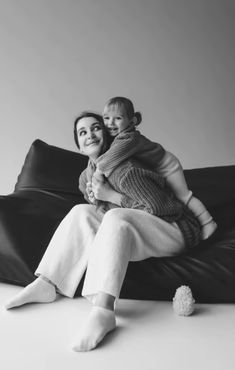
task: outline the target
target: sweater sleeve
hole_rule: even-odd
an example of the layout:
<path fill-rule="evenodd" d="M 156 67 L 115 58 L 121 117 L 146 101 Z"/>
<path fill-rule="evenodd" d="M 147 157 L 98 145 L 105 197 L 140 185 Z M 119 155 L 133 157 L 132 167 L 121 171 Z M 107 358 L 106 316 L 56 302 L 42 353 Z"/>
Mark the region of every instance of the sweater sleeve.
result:
<path fill-rule="evenodd" d="M 160 176 L 150 171 L 140 168 L 133 167 L 124 173 L 119 180 L 120 187 L 120 191 L 122 194 L 121 206 L 125 208 L 133 208 L 142 210 L 156 216 L 165 218 L 169 220 L 174 219 L 181 213 L 181 206 L 177 205 L 172 198 L 169 193 L 165 190 L 164 181 Z"/>
<path fill-rule="evenodd" d="M 79 177 L 79 189 L 83 194 L 84 198 L 87 202 L 92 203 L 89 200 L 89 199 L 86 192 L 87 176 L 87 169 L 86 169 L 84 170 L 83 170 Z"/>
<path fill-rule="evenodd" d="M 130 131 L 125 131 L 116 136 L 109 149 L 97 159 L 96 165 L 98 170 L 102 172 L 108 178 L 115 168 L 119 166 L 120 163 L 128 159 L 133 156 L 137 153 L 139 149 L 140 137 L 140 133 L 135 130 Z"/>
<path fill-rule="evenodd" d="M 99 157 L 96 164 L 98 169 L 107 177 L 111 176 L 110 175 L 117 166 L 124 161 L 133 157 L 140 161 L 147 166 L 152 168 L 156 168 L 164 156 L 166 150 L 158 143 L 152 142 L 144 136 L 140 134 L 140 132 L 136 130 L 130 130 L 119 134 L 114 140 L 109 150 Z"/>

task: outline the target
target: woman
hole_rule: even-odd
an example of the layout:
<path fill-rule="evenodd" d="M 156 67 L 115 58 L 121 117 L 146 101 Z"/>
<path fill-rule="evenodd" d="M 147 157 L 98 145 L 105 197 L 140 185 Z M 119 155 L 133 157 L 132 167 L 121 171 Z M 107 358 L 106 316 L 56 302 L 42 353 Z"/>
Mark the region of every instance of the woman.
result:
<path fill-rule="evenodd" d="M 134 161 L 123 162 L 109 177 L 109 183 L 93 176 L 96 166 L 96 160 L 107 148 L 107 136 L 103 122 L 102 117 L 91 112 L 87 112 L 80 115 L 75 122 L 75 139 L 82 154 L 89 156 L 89 163 L 87 169 L 80 175 L 80 188 L 89 202 L 97 204 L 81 204 L 74 207 L 62 221 L 54 234 L 46 251 L 35 273 L 39 277 L 5 305 L 7 309 L 32 302 L 53 302 L 56 298 L 56 292 L 72 298 L 83 275 L 86 270 L 82 295 L 91 300 L 93 306 L 87 321 L 73 345 L 74 351 L 87 351 L 95 348 L 105 335 L 116 327 L 116 322 L 114 309 L 115 303 L 119 296 L 129 261 L 137 261 L 152 257 L 173 256 L 183 252 L 187 247 L 193 247 L 200 239 L 200 226 L 198 222 L 189 210 L 166 190 L 163 179 Z"/>

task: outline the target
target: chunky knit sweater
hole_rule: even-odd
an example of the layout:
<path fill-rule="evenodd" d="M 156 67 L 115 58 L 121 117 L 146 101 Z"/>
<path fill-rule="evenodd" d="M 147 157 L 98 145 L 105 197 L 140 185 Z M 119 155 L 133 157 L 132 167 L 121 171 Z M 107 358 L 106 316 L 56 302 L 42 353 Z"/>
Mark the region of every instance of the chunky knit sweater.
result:
<path fill-rule="evenodd" d="M 108 178 L 114 169 L 121 163 L 126 160 L 133 157 L 137 160 L 146 165 L 153 170 L 157 170 L 159 165 L 165 154 L 165 149 L 158 143 L 154 143 L 144 136 L 138 131 L 133 128 L 127 128 L 115 137 L 109 149 L 96 160 L 96 164 L 98 169 Z"/>
<path fill-rule="evenodd" d="M 111 186 L 118 192 L 122 194 L 121 203 L 121 207 L 142 210 L 159 217 L 168 222 L 176 222 L 183 234 L 186 246 L 190 248 L 194 247 L 199 242 L 201 233 L 200 226 L 198 221 L 188 208 L 178 201 L 166 186 L 164 179 L 156 173 L 144 168 L 142 164 L 133 160 L 129 160 L 124 162 L 114 169 L 110 175 L 108 180 Z M 84 195 L 85 199 L 89 202 L 86 192 L 86 183 L 91 180 L 93 174 L 96 167 L 90 159 L 87 169 L 84 170 L 80 176 L 79 181 L 79 187 Z M 118 206 L 108 202 L 102 202 L 105 208 L 105 211 Z"/>

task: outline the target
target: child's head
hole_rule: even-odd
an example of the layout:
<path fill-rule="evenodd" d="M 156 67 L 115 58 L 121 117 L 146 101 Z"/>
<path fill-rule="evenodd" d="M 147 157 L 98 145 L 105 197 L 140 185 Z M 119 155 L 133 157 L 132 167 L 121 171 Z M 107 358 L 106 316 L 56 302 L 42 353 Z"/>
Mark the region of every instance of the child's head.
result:
<path fill-rule="evenodd" d="M 81 153 L 90 157 L 94 159 L 96 158 L 107 150 L 108 142 L 107 132 L 103 122 L 102 116 L 96 113 L 88 111 L 84 111 L 74 120 L 74 139 L 76 144 L 78 148 Z"/>
<path fill-rule="evenodd" d="M 127 128 L 136 126 L 140 124 L 142 120 L 142 116 L 140 112 L 135 112 L 133 104 L 130 100 L 124 97 L 115 97 L 108 100 L 105 105 L 103 116 L 104 123 L 108 130 L 111 136 L 115 136 Z"/>

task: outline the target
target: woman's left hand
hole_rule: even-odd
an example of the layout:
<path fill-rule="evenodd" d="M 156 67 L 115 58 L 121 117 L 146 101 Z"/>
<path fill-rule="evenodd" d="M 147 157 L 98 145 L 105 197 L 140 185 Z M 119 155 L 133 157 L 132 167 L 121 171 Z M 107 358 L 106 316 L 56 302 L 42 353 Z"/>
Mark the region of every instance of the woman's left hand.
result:
<path fill-rule="evenodd" d="M 92 190 L 95 198 L 99 200 L 105 201 L 109 201 L 109 194 L 111 189 L 112 189 L 108 182 L 106 181 L 105 180 L 103 175 L 98 174 L 95 172 L 92 178 Z"/>
<path fill-rule="evenodd" d="M 95 172 L 92 178 L 92 190 L 95 198 L 99 200 L 110 202 L 115 204 L 120 205 L 120 203 L 121 195 L 114 190 L 111 186 L 107 180 L 105 180 L 105 177 L 99 173 Z"/>

